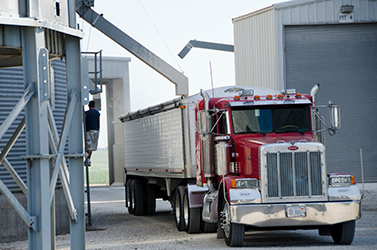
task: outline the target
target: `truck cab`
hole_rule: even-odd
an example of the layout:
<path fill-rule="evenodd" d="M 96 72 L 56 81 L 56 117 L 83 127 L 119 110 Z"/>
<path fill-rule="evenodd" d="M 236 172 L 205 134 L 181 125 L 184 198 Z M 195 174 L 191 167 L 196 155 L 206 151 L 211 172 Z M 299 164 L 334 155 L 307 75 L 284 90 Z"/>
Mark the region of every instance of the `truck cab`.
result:
<path fill-rule="evenodd" d="M 351 174 L 335 174 L 327 175 L 326 167 L 326 150 L 324 145 L 313 138 L 313 109 L 312 96 L 298 94 L 294 89 L 277 94 L 254 95 L 252 90 L 241 90 L 239 94 L 225 98 L 211 98 L 203 92 L 203 100 L 197 104 L 198 129 L 196 147 L 202 153 L 198 162 L 197 185 L 210 189 L 204 197 L 203 212 L 203 220 L 209 222 L 218 222 L 219 230 L 229 246 L 242 246 L 245 228 L 282 229 L 319 229 L 321 234 L 330 234 L 337 244 L 350 244 L 353 239 L 356 219 L 360 218 L 360 193 Z M 340 117 L 336 111 L 334 117 Z M 338 129 L 331 126 L 332 131 Z"/>

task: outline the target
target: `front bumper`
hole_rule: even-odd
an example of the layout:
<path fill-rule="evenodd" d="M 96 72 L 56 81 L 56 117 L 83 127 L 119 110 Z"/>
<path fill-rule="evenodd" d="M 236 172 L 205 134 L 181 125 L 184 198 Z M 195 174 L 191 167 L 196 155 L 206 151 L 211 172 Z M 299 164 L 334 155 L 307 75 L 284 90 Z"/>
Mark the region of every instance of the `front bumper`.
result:
<path fill-rule="evenodd" d="M 234 205 L 230 205 L 231 222 L 258 227 L 282 227 L 286 226 L 288 227 L 325 226 L 358 219 L 361 217 L 361 203 L 357 201 L 345 201 L 341 202 L 328 202 L 306 203 L 301 203 L 297 204 L 293 203 L 275 204 L 256 204 Z M 306 205 L 306 217 L 294 217 L 288 218 L 286 215 L 286 205 Z"/>

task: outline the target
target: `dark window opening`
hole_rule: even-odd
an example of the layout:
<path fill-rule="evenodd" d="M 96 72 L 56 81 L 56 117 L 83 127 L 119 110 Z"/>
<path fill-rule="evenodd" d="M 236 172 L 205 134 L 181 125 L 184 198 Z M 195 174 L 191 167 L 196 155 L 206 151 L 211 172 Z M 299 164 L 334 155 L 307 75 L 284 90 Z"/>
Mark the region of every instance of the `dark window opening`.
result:
<path fill-rule="evenodd" d="M 60 18 L 60 3 L 59 2 L 55 2 L 55 4 L 56 16 L 59 16 Z"/>

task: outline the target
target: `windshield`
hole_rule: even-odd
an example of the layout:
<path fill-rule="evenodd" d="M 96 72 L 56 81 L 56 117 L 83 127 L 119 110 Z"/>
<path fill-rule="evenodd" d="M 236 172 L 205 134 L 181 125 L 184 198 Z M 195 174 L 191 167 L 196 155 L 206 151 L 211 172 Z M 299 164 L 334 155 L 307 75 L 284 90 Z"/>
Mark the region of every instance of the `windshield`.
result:
<path fill-rule="evenodd" d="M 311 130 L 310 121 L 310 109 L 308 105 L 276 105 L 274 106 L 260 106 L 234 107 L 232 110 L 232 115 L 233 131 L 235 134 L 246 133 L 267 133 L 274 132 L 278 133 L 285 132 L 307 132 Z"/>

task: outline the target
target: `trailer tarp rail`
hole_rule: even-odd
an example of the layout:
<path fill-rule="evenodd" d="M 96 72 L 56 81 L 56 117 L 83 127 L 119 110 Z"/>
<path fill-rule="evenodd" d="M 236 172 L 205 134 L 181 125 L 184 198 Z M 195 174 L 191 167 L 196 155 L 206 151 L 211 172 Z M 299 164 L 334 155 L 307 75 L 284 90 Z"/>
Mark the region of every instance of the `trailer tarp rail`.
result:
<path fill-rule="evenodd" d="M 166 102 L 152 106 L 151 106 L 147 108 L 138 110 L 133 112 L 129 112 L 129 113 L 125 115 L 121 115 L 119 118 L 120 121 L 125 122 L 143 117 L 144 117 L 156 114 L 162 112 L 177 108 L 181 105 L 180 101 L 186 97 L 183 94 L 182 96 Z"/>

